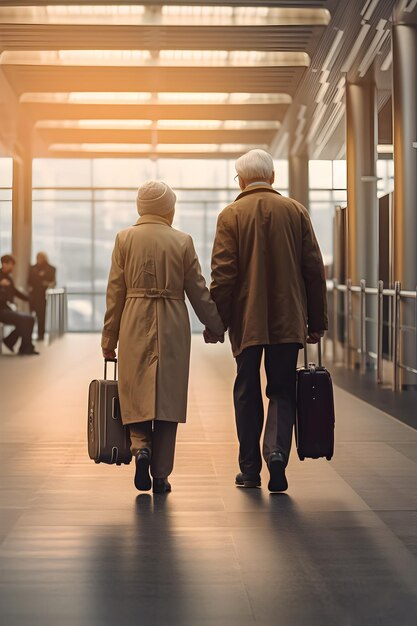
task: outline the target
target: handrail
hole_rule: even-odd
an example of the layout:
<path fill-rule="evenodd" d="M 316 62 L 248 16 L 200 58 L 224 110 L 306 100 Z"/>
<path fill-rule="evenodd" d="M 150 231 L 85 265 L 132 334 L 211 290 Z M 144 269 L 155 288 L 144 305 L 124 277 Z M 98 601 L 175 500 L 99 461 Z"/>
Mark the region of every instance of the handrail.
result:
<path fill-rule="evenodd" d="M 67 292 L 65 288 L 53 288 L 46 291 L 47 305 L 47 323 L 49 342 L 50 343 L 65 333 L 67 329 L 68 309 L 67 296 Z"/>
<path fill-rule="evenodd" d="M 327 291 L 333 294 L 333 357 L 336 361 L 337 327 L 340 312 L 338 305 L 338 299 L 334 294 L 343 293 L 345 304 L 342 313 L 345 320 L 344 349 L 344 355 L 345 364 L 349 368 L 351 364 L 351 353 L 352 349 L 360 355 L 360 372 L 365 374 L 367 357 L 376 360 L 376 376 L 378 384 L 383 382 L 383 329 L 388 326 L 391 330 L 392 336 L 392 360 L 393 364 L 392 387 L 397 392 L 400 388 L 400 374 L 401 370 L 417 375 L 417 363 L 410 364 L 401 362 L 401 334 L 406 332 L 415 334 L 416 353 L 417 357 L 417 286 L 415 291 L 401 290 L 401 283 L 396 281 L 394 288 L 384 288 L 383 281 L 378 281 L 377 287 L 370 287 L 366 286 L 365 280 L 361 280 L 359 285 L 353 285 L 349 278 L 345 284 L 339 284 L 337 280 L 326 280 Z M 415 300 L 414 326 L 401 320 L 402 315 L 401 308 L 405 300 Z M 366 329 L 366 323 L 376 324 L 377 331 L 376 353 L 368 350 L 367 346 L 368 340 Z M 366 315 L 366 296 L 377 296 L 377 319 Z M 351 339 L 352 333 L 351 326 L 354 321 L 359 324 L 359 347 L 351 346 Z M 391 302 L 392 318 L 388 323 L 384 320 L 384 298 L 389 298 Z M 359 294 L 360 301 L 355 315 L 352 311 L 353 307 L 352 298 Z"/>

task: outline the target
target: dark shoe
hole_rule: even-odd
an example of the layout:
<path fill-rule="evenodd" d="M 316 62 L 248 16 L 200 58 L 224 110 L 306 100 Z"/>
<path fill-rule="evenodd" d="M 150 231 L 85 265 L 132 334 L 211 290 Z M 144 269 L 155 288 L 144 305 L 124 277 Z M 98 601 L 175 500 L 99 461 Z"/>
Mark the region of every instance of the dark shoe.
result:
<path fill-rule="evenodd" d="M 39 355 L 40 353 L 34 349 L 30 350 L 19 350 L 19 352 L 18 354 L 22 356 L 35 355 Z"/>
<path fill-rule="evenodd" d="M 8 337 L 7 337 L 3 339 L 3 342 L 6 346 L 11 352 L 14 352 L 14 348 L 15 342 L 12 343 L 9 339 Z"/>
<path fill-rule="evenodd" d="M 251 477 L 241 472 L 236 475 L 235 481 L 235 485 L 240 487 L 249 488 L 255 488 L 261 486 L 261 480 L 259 476 Z"/>
<path fill-rule="evenodd" d="M 147 491 L 151 489 L 151 479 L 149 474 L 150 458 L 150 454 L 149 449 L 145 448 L 138 451 L 136 455 L 136 469 L 135 473 L 134 482 L 136 488 L 141 491 Z"/>
<path fill-rule="evenodd" d="M 154 478 L 153 481 L 153 493 L 157 493 L 159 494 L 171 492 L 171 485 L 168 480 L 167 478 Z"/>
<path fill-rule="evenodd" d="M 270 474 L 270 479 L 268 483 L 268 487 L 269 491 L 274 492 L 282 492 L 288 489 L 288 484 L 285 473 L 286 464 L 284 455 L 279 452 L 274 452 L 270 454 L 268 461 L 268 466 Z"/>

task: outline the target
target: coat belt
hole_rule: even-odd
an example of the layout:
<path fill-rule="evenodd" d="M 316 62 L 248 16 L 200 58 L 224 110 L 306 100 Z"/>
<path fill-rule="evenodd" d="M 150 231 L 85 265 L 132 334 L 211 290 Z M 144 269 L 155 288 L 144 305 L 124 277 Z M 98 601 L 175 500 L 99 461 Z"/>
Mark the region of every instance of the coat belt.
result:
<path fill-rule="evenodd" d="M 152 288 L 148 289 L 142 288 L 131 288 L 126 291 L 126 298 L 162 298 L 176 300 L 184 300 L 184 293 L 167 289 L 160 289 Z"/>

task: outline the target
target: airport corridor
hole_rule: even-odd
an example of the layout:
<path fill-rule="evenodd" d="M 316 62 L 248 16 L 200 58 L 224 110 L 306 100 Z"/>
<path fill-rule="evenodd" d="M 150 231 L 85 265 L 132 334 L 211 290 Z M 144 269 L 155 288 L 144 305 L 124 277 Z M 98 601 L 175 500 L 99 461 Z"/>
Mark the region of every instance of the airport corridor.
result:
<path fill-rule="evenodd" d="M 212 625 L 308 626 L 330 624 L 338 626 L 384 624 L 414 625 L 417 612 L 417 431 L 336 387 L 336 452 L 333 460 L 298 460 L 294 447 L 288 469 L 289 489 L 286 494 L 269 495 L 267 471 L 262 474 L 263 489 L 245 490 L 233 486 L 238 466 L 232 399 L 234 364 L 228 345 L 206 346 L 198 335 L 193 337 L 188 424 L 180 425 L 172 492 L 166 496 L 137 492 L 133 485 L 133 465 L 120 467 L 94 464 L 88 457 L 86 442 L 87 387 L 90 379 L 103 375 L 98 335 L 77 334 L 58 340 L 35 358 L 3 355 L 0 360 L 1 396 L 1 452 L 0 601 L 4 623 L 9 626 Z"/>

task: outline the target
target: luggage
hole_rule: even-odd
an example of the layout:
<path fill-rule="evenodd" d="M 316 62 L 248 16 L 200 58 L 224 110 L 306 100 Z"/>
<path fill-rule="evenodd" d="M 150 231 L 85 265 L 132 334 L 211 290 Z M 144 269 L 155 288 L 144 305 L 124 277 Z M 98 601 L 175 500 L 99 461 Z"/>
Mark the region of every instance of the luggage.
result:
<path fill-rule="evenodd" d="M 94 380 L 90 383 L 88 405 L 88 450 L 90 458 L 97 463 L 104 462 L 104 463 L 122 465 L 131 463 L 130 438 L 128 429 L 122 425 L 118 393 L 118 389 L 116 377 L 117 359 L 105 359 L 104 370 L 104 380 Z M 114 361 L 114 380 L 107 380 L 107 361 Z"/>
<path fill-rule="evenodd" d="M 332 458 L 334 450 L 334 430 L 335 422 L 333 388 L 330 374 L 326 368 L 322 366 L 321 351 L 321 342 L 318 346 L 318 364 L 308 363 L 307 346 L 304 346 L 304 367 L 297 370 L 297 412 L 295 433 L 298 456 L 302 460 L 307 457 L 312 458 L 326 457 L 327 461 Z"/>

